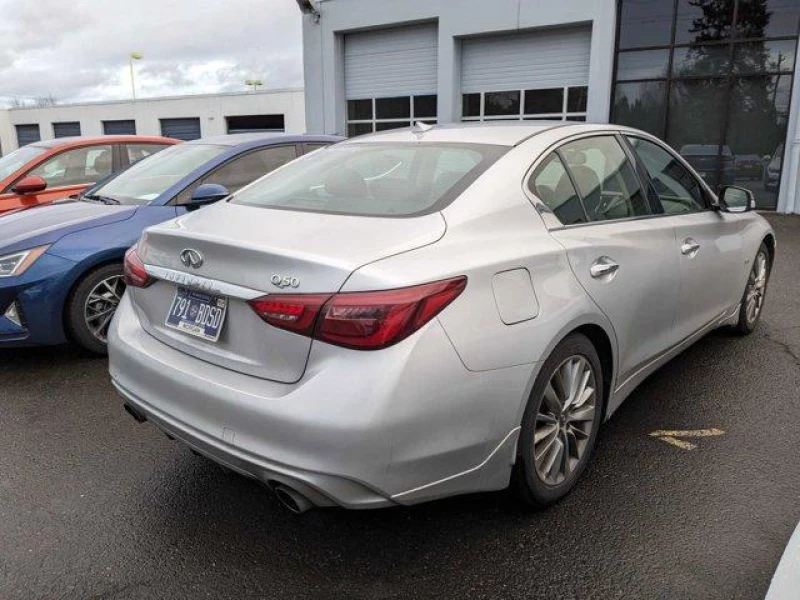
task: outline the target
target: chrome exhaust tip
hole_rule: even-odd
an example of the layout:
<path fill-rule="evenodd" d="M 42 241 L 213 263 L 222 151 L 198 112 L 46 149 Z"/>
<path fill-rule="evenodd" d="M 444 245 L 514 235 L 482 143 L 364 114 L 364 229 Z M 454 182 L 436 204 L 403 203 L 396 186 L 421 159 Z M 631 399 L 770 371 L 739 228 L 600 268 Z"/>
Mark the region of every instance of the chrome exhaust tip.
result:
<path fill-rule="evenodd" d="M 302 514 L 314 507 L 313 503 L 302 494 L 283 484 L 278 484 L 273 486 L 273 490 L 281 504 L 290 511 L 295 514 Z"/>

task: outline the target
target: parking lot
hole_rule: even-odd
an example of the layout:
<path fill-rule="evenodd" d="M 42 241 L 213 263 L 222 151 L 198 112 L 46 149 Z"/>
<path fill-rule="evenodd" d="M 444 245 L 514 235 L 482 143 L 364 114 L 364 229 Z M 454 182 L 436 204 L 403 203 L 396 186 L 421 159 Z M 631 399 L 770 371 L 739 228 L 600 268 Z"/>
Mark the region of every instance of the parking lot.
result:
<path fill-rule="evenodd" d="M 800 426 L 800 217 L 770 216 L 778 236 L 778 253 L 763 319 L 755 334 L 742 339 L 722 330 L 707 337 L 648 379 L 601 431 L 596 457 L 581 485 L 565 501 L 544 513 L 526 513 L 503 493 L 461 497 L 414 507 L 362 512 L 327 509 L 292 516 L 259 484 L 228 473 L 170 440 L 150 425 L 139 425 L 125 413 L 110 384 L 105 362 L 68 347 L 0 352 L 0 597 L 5 598 L 451 598 L 762 598 L 785 545 L 800 517 Z M 652 431 L 720 429 L 725 434 L 691 439 L 697 449 L 685 450 L 649 435 Z"/>

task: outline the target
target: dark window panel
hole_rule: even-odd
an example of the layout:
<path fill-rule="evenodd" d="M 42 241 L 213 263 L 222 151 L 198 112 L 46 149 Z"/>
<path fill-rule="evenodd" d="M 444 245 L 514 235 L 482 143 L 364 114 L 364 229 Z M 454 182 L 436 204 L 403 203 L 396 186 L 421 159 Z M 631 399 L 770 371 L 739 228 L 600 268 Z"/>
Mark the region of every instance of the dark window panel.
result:
<path fill-rule="evenodd" d="M 673 77 L 708 76 L 726 76 L 730 67 L 730 45 L 710 45 L 681 48 L 676 48 L 674 52 L 672 73 Z"/>
<path fill-rule="evenodd" d="M 376 99 L 375 103 L 376 119 L 384 119 L 405 118 L 407 119 L 411 117 L 411 101 L 409 96 L 402 97 L 382 98 Z"/>
<path fill-rule="evenodd" d="M 414 115 L 415 119 L 424 118 L 433 118 L 437 117 L 437 95 L 426 95 L 422 96 L 414 96 Z"/>
<path fill-rule="evenodd" d="M 612 119 L 614 123 L 641 129 L 659 137 L 664 137 L 664 120 L 666 104 L 666 82 L 660 81 L 653 82 L 625 83 L 616 86 L 612 115 Z"/>
<path fill-rule="evenodd" d="M 772 41 L 737 44 L 735 48 L 735 54 L 733 68 L 733 72 L 739 74 L 751 74 L 775 72 L 791 72 L 794 66 L 797 43 L 793 40 Z"/>
<path fill-rule="evenodd" d="M 348 100 L 347 104 L 348 106 L 348 120 L 370 120 L 373 118 L 372 109 L 372 99 L 363 99 L 361 100 Z"/>
<path fill-rule="evenodd" d="M 411 123 L 408 121 L 397 121 L 395 122 L 386 122 L 376 123 L 376 131 L 383 131 L 400 128 L 410 127 Z"/>
<path fill-rule="evenodd" d="M 568 89 L 567 108 L 567 112 L 584 112 L 587 110 L 588 100 L 588 87 L 583 86 L 581 87 L 572 87 Z"/>
<path fill-rule="evenodd" d="M 621 49 L 647 46 L 668 45 L 671 40 L 671 30 L 673 14 L 673 4 L 671 0 L 623 0 L 620 17 L 619 45 Z"/>
<path fill-rule="evenodd" d="M 480 116 L 480 93 L 462 94 L 462 116 L 467 117 L 475 117 Z"/>
<path fill-rule="evenodd" d="M 583 116 L 567 116 L 566 119 L 567 121 L 580 122 L 585 122 L 587 117 Z"/>
<path fill-rule="evenodd" d="M 725 40 L 730 39 L 732 32 L 735 0 L 679 0 L 676 27 L 675 44 L 681 44 Z"/>
<path fill-rule="evenodd" d="M 673 81 L 669 101 L 669 120 L 667 130 L 667 142 L 680 153 L 713 188 L 733 183 L 733 158 L 729 148 L 720 146 L 724 111 L 718 108 L 726 105 L 727 85 L 726 80 L 705 79 L 701 80 Z"/>
<path fill-rule="evenodd" d="M 353 137 L 361 135 L 368 134 L 373 132 L 372 124 L 368 123 L 356 123 L 348 125 L 348 137 Z"/>
<path fill-rule="evenodd" d="M 484 114 L 487 116 L 508 116 L 519 115 L 520 111 L 520 91 L 505 91 L 503 92 L 487 92 L 484 96 Z"/>
<path fill-rule="evenodd" d="M 739 0 L 738 16 L 736 27 L 737 35 L 740 39 L 747 38 L 755 38 L 797 36 L 800 20 L 800 3 L 796 0 Z"/>
<path fill-rule="evenodd" d="M 263 115 L 245 115 L 229 116 L 225 117 L 226 121 L 227 131 L 229 134 L 238 133 L 261 132 L 270 131 L 285 131 L 285 118 L 283 114 L 265 114 Z"/>
<path fill-rule="evenodd" d="M 641 51 L 623 52 L 618 55 L 617 80 L 655 79 L 664 78 L 668 75 L 669 49 L 662 50 L 649 50 Z"/>
<path fill-rule="evenodd" d="M 524 114 L 530 114 L 561 113 L 563 109 L 564 88 L 553 88 L 549 89 L 526 90 L 524 98 Z"/>
<path fill-rule="evenodd" d="M 732 100 L 728 117 L 729 121 L 725 143 L 735 157 L 734 176 L 735 183 L 754 189 L 758 207 L 775 208 L 782 166 L 782 148 L 786 138 L 792 77 L 788 75 L 734 78 L 731 94 Z"/>

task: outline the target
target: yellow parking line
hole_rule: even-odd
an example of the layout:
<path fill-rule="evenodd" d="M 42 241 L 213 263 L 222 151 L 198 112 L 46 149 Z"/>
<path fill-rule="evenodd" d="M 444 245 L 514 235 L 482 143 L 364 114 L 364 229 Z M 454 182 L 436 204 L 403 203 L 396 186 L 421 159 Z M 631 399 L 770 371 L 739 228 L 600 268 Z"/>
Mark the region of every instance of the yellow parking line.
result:
<path fill-rule="evenodd" d="M 671 445 L 675 446 L 684 450 L 695 450 L 698 445 L 677 438 L 700 438 L 724 435 L 725 431 L 717 428 L 709 428 L 711 429 L 693 430 L 660 430 L 651 432 L 649 435 Z"/>

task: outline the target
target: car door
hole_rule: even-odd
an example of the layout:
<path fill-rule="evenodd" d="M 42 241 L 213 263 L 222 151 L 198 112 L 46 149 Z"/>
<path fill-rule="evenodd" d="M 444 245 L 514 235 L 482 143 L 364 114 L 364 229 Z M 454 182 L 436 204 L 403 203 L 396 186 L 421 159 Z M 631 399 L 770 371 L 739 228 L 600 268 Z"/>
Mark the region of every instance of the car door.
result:
<path fill-rule="evenodd" d="M 710 193 L 679 157 L 664 145 L 639 136 L 628 136 L 628 142 L 649 176 L 651 192 L 657 195 L 669 222 L 675 230 L 676 247 L 674 251 L 680 262 L 680 296 L 676 329 L 683 340 L 716 322 L 720 316 L 734 309 L 741 297 L 740 280 L 736 275 L 742 271 L 743 257 L 742 232 L 747 223 L 739 215 L 712 210 Z"/>
<path fill-rule="evenodd" d="M 564 226 L 551 229 L 551 234 L 566 250 L 571 268 L 586 292 L 608 318 L 614 328 L 618 344 L 618 382 L 623 382 L 648 362 L 676 342 L 673 327 L 677 312 L 679 287 L 679 266 L 675 251 L 674 229 L 667 219 L 656 216 L 634 167 L 620 142 L 613 134 L 583 137 L 566 143 L 539 164 L 531 179 L 531 190 L 548 205 Z"/>

